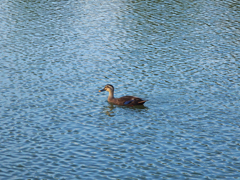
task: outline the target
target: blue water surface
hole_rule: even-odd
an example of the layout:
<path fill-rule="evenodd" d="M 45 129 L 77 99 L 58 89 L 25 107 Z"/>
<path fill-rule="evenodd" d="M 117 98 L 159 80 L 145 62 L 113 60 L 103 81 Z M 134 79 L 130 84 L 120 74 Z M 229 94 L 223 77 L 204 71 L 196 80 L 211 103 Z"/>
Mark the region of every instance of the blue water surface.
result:
<path fill-rule="evenodd" d="M 33 1 L 25 0 L 21 1 L 5 0 L 0 4 L 0 118 L 0 180 L 19 179 L 229 179 L 240 179 L 240 35 L 240 5 L 238 0 L 172 1 L 137 1 L 116 0 L 110 1 L 53 0 Z M 97 92 L 107 84 L 114 84 L 116 97 L 127 95 L 137 96 L 147 100 L 144 107 L 123 107 L 112 105 L 107 102 L 107 92 Z"/>

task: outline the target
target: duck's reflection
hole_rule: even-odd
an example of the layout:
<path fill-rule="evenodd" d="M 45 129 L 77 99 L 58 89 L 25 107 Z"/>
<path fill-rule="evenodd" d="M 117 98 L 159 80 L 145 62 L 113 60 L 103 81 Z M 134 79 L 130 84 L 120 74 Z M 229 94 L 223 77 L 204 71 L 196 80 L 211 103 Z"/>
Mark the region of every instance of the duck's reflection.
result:
<path fill-rule="evenodd" d="M 115 115 L 115 110 L 113 109 L 119 108 L 126 109 L 130 109 L 135 111 L 136 112 L 141 112 L 143 110 L 148 110 L 149 108 L 143 105 L 133 106 L 122 106 L 114 105 L 110 103 L 109 104 L 109 105 L 104 107 L 103 110 L 103 112 L 107 115 L 111 117 L 114 117 Z"/>
<path fill-rule="evenodd" d="M 115 116 L 114 113 L 114 111 L 113 111 L 116 107 L 117 106 L 109 103 L 109 105 L 104 107 L 103 111 L 104 111 L 105 114 L 111 117 Z"/>

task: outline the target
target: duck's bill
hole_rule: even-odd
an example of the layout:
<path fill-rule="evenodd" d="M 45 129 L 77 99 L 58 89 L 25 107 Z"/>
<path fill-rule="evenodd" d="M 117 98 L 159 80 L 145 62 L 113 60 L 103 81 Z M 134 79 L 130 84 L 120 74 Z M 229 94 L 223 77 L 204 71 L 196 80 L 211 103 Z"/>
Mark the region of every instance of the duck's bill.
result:
<path fill-rule="evenodd" d="M 104 89 L 100 90 L 98 91 L 100 92 L 107 91 Z"/>

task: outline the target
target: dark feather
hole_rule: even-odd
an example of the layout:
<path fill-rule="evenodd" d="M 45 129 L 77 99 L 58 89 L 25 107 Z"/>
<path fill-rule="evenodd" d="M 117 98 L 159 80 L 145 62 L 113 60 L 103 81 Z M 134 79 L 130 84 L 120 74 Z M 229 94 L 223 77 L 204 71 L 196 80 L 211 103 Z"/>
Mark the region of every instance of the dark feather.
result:
<path fill-rule="evenodd" d="M 143 105 L 146 101 L 141 99 L 141 98 L 136 97 L 132 96 L 122 96 L 124 97 L 116 98 L 112 99 L 110 102 L 117 105 L 125 105 L 129 106 L 134 105 Z"/>

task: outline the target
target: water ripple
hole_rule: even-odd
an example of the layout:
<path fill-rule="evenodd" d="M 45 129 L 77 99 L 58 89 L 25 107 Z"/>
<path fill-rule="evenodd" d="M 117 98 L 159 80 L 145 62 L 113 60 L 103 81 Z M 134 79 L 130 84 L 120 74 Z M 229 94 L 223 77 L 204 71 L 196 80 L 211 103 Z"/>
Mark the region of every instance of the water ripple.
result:
<path fill-rule="evenodd" d="M 239 13 L 235 0 L 225 1 L 188 2 L 130 1 L 105 1 L 98 3 L 91 1 L 84 2 L 72 0 L 68 1 L 17 2 L 5 1 L 0 7 L 1 60 L 0 73 L 0 107 L 1 111 L 0 134 L 0 175 L 1 179 L 181 179 L 237 179 L 240 175 L 239 109 L 240 105 L 239 86 Z M 150 101 L 143 107 L 118 107 L 107 102 L 107 93 L 99 93 L 98 90 L 108 83 L 114 84 L 116 97 L 127 95 L 139 96 Z"/>

